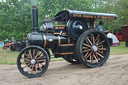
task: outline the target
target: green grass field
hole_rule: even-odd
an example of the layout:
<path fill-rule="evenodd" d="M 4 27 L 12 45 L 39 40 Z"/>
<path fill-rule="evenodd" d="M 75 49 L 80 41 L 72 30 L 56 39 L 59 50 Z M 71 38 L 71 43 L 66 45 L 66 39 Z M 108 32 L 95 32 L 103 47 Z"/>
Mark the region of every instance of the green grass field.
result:
<path fill-rule="evenodd" d="M 2 50 L 4 49 L 0 48 L 0 64 L 7 64 L 11 65 L 12 64 L 16 64 L 16 60 L 19 53 L 19 52 L 14 51 L 10 51 L 9 48 L 6 50 Z M 110 54 L 111 55 L 117 55 L 124 54 L 128 54 L 128 47 L 125 47 L 125 42 L 120 42 L 121 45 L 116 47 L 111 47 Z M 52 55 L 51 58 L 52 56 L 51 60 L 52 62 L 55 61 L 59 61 L 64 59 L 62 58 L 53 58 L 53 57 Z"/>
<path fill-rule="evenodd" d="M 120 42 L 120 46 L 115 47 L 111 47 L 110 50 L 110 55 L 117 55 L 124 54 L 128 54 L 128 47 L 125 46 L 125 42 Z"/>

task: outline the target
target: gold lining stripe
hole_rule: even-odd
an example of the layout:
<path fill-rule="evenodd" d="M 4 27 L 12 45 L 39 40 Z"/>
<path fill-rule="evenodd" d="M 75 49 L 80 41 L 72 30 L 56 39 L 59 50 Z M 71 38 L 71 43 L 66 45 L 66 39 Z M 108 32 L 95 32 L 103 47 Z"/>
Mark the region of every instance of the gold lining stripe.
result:
<path fill-rule="evenodd" d="M 68 37 L 68 44 L 70 44 L 70 37 Z"/>
<path fill-rule="evenodd" d="M 73 44 L 61 44 L 58 46 L 73 46 Z"/>
<path fill-rule="evenodd" d="M 54 27 L 66 27 L 66 25 L 54 25 Z"/>
<path fill-rule="evenodd" d="M 46 46 L 46 36 L 44 34 L 44 49 Z"/>
<path fill-rule="evenodd" d="M 59 32 L 55 32 L 52 34 L 61 34 Z M 68 34 L 66 33 L 61 33 L 64 34 Z"/>
<path fill-rule="evenodd" d="M 58 35 L 58 45 L 62 44 L 61 43 L 60 35 Z"/>
<path fill-rule="evenodd" d="M 64 55 L 69 54 L 73 54 L 73 52 L 68 52 L 70 53 L 56 53 L 54 54 Z"/>

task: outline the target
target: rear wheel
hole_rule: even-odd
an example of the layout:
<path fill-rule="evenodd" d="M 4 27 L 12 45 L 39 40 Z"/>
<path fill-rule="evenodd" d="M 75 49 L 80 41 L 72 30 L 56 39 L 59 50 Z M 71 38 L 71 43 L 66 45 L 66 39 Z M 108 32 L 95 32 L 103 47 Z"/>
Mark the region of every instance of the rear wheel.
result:
<path fill-rule="evenodd" d="M 90 67 L 96 67 L 100 66 L 104 64 L 108 58 L 110 51 L 110 49 L 109 42 L 105 34 L 100 31 L 96 30 L 90 30 L 85 32 L 79 37 L 79 38 L 77 42 L 76 49 L 77 55 L 80 61 L 84 64 Z"/>
<path fill-rule="evenodd" d="M 36 77 L 38 77 L 45 73 L 46 69 L 47 70 L 49 63 L 49 57 L 46 51 L 42 48 L 38 46 L 29 46 L 25 48 L 20 52 L 19 56 L 18 54 L 17 62 L 17 66 L 19 70 L 23 75 L 31 78 Z"/>

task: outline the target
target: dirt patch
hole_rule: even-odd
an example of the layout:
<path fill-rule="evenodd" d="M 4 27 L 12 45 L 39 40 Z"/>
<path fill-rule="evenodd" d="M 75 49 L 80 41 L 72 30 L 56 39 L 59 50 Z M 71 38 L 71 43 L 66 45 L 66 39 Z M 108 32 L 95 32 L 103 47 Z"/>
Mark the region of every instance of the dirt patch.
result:
<path fill-rule="evenodd" d="M 123 54 L 125 55 L 114 55 L 110 56 L 106 63 L 103 66 L 95 68 L 89 68 L 81 64 L 77 65 L 73 65 L 68 63 L 65 61 L 63 61 L 51 62 L 48 69 L 45 74 L 40 77 L 36 78 L 28 78 L 22 75 L 18 70 L 16 66 L 17 65 L 0 65 L 0 85 L 127 85 L 128 83 L 128 54 Z"/>

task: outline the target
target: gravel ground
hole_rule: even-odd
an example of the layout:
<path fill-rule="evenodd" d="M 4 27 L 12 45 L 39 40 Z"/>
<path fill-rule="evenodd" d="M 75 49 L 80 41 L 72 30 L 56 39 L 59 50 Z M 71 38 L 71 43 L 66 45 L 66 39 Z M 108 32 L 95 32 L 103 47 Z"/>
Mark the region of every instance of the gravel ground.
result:
<path fill-rule="evenodd" d="M 22 75 L 18 70 L 16 65 L 0 65 L 0 85 L 128 85 L 128 54 L 124 54 L 122 55 L 114 55 L 110 56 L 106 63 L 103 66 L 95 68 L 89 68 L 81 64 L 77 65 L 72 65 L 65 61 L 61 61 L 51 62 L 48 69 L 45 74 L 40 77 L 36 78 L 28 78 Z"/>

